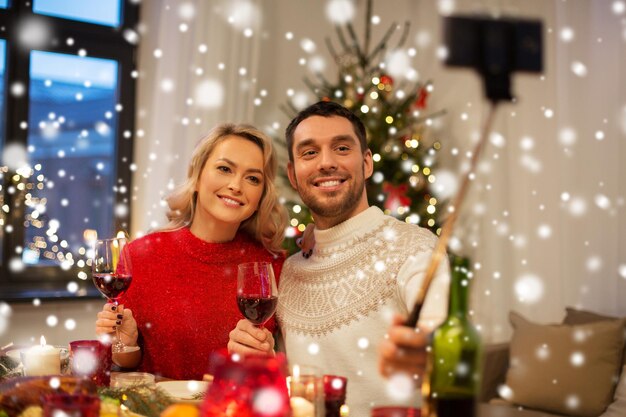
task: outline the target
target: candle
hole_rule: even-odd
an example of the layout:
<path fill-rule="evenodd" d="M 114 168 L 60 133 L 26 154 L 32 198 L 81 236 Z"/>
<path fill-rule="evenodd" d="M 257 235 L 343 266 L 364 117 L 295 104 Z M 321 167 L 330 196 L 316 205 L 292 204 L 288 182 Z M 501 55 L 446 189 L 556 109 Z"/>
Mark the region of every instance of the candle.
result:
<path fill-rule="evenodd" d="M 51 345 L 47 345 L 44 336 L 41 336 L 40 345 L 35 345 L 28 349 L 21 352 L 22 360 L 24 367 L 24 372 L 26 376 L 55 375 L 60 373 L 60 349 L 55 348 Z"/>
<path fill-rule="evenodd" d="M 314 417 L 315 409 L 313 403 L 302 397 L 297 396 L 295 397 L 291 397 L 290 402 L 291 407 L 293 415 L 293 417 Z"/>

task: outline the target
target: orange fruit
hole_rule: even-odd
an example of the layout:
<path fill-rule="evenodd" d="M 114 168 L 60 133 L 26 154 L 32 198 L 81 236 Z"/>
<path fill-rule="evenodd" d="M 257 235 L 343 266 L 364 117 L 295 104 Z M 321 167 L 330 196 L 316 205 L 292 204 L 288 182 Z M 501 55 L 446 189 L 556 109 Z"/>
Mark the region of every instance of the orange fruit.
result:
<path fill-rule="evenodd" d="M 177 403 L 169 406 L 161 412 L 160 417 L 199 417 L 199 409 L 195 405 L 191 404 Z"/>

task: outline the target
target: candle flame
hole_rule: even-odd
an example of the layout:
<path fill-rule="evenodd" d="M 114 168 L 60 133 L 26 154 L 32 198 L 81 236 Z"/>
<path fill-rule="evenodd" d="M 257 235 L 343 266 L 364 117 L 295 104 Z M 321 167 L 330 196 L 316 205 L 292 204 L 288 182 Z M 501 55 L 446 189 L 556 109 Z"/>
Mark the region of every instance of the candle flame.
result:
<path fill-rule="evenodd" d="M 40 343 L 43 348 L 46 344 L 46 340 L 44 336 L 42 335 L 40 339 Z"/>
<path fill-rule="evenodd" d="M 83 233 L 83 237 L 86 243 L 92 248 L 95 243 L 97 239 L 97 231 L 93 229 L 85 229 Z"/>

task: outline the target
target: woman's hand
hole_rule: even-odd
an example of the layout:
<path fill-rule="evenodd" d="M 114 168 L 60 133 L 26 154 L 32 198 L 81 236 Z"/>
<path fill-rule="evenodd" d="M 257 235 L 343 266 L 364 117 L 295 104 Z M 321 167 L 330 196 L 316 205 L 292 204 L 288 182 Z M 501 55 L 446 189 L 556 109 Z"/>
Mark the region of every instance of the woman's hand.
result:
<path fill-rule="evenodd" d="M 248 320 L 242 319 L 237 323 L 236 328 L 231 331 L 229 335 L 228 350 L 229 353 L 237 353 L 241 355 L 262 353 L 274 355 L 274 339 L 270 331 L 265 328 L 258 328 Z"/>
<path fill-rule="evenodd" d="M 137 346 L 138 332 L 137 322 L 134 320 L 131 309 L 125 309 L 123 305 L 115 305 L 111 303 L 107 303 L 97 315 L 96 328 L 96 334 L 100 335 L 105 334 L 110 334 L 114 337 L 114 333 L 118 328 L 121 341 L 127 346 Z"/>
<path fill-rule="evenodd" d="M 296 242 L 297 246 L 301 249 L 303 257 L 307 258 L 311 256 L 315 245 L 315 240 L 314 231 L 315 227 L 314 223 L 309 223 L 306 227 L 303 233 L 301 238 L 297 239 Z"/>
<path fill-rule="evenodd" d="M 422 376 L 425 370 L 427 355 L 426 348 L 428 345 L 428 330 L 424 329 L 416 329 L 409 327 L 403 325 L 405 318 L 400 315 L 394 316 L 392 325 L 389 329 L 385 338 L 379 346 L 379 372 L 386 377 L 398 372 L 406 373 L 412 376 L 417 375 Z"/>

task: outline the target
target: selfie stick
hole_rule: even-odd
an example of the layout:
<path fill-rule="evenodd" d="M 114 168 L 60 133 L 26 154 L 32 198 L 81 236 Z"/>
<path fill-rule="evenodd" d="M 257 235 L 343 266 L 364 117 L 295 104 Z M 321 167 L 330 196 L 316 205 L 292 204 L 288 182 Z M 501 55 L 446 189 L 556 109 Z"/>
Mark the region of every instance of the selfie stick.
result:
<path fill-rule="evenodd" d="M 418 292 L 414 306 L 404 325 L 414 328 L 418 322 L 428 290 L 442 260 L 446 258 L 446 247 L 477 166 L 480 155 L 485 145 L 495 117 L 495 111 L 498 103 L 504 100 L 511 100 L 510 79 L 514 71 L 538 72 L 542 71 L 542 45 L 541 36 L 542 26 L 540 21 L 519 19 L 499 19 L 458 16 L 453 16 L 445 19 L 445 32 L 446 44 L 449 48 L 449 55 L 446 61 L 446 65 L 474 68 L 482 77 L 486 96 L 490 103 L 489 110 L 480 139 L 473 152 L 470 168 L 465 175 L 461 186 L 450 207 L 451 212 L 444 224 Z"/>

